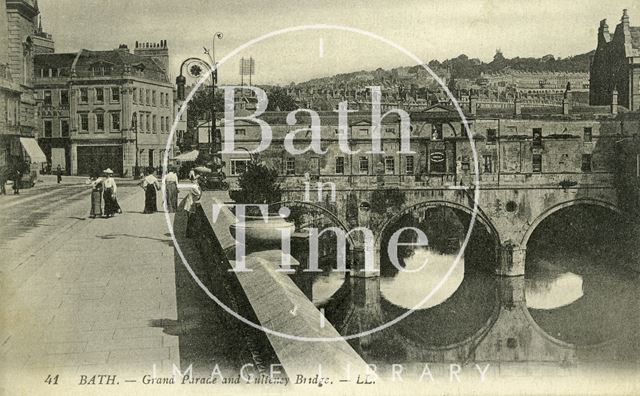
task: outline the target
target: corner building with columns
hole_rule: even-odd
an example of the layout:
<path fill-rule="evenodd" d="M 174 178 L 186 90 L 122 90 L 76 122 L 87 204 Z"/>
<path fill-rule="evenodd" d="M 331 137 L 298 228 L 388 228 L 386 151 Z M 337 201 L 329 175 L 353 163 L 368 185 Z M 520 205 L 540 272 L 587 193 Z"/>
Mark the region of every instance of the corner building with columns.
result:
<path fill-rule="evenodd" d="M 37 142 L 43 150 L 52 169 L 56 169 L 58 165 L 69 175 L 86 175 L 110 168 L 118 175 L 125 177 L 133 176 L 136 163 L 141 168 L 150 166 L 157 167 L 161 164 L 174 114 L 173 87 L 168 76 L 169 52 L 166 41 L 162 40 L 157 43 L 136 43 L 133 54 L 124 43 L 116 49 L 103 51 L 81 50 L 76 53 L 42 54 L 34 56 L 34 85 L 40 106 L 41 133 Z"/>

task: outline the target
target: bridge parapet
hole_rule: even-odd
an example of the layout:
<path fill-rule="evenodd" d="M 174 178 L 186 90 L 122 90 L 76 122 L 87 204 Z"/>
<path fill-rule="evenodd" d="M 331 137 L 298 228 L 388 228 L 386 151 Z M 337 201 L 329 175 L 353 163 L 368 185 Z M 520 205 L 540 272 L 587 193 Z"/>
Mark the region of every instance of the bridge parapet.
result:
<path fill-rule="evenodd" d="M 361 189 L 355 186 L 342 190 L 337 189 L 336 202 L 311 202 L 329 210 L 348 227 L 368 227 L 376 236 L 381 235 L 385 227 L 392 225 L 389 220 L 408 210 L 416 210 L 428 206 L 450 206 L 471 214 L 476 210 L 476 220 L 492 230 L 502 250 L 502 256 L 497 273 L 503 275 L 523 275 L 528 238 L 538 225 L 546 218 L 558 210 L 572 205 L 583 204 L 602 206 L 618 211 L 618 196 L 607 173 L 587 176 L 582 175 L 578 184 L 554 184 L 538 185 L 534 184 L 507 186 L 483 186 L 478 192 L 477 206 L 475 190 L 461 186 L 431 187 L 415 187 L 407 185 L 377 187 L 373 184 Z M 371 207 L 372 202 L 376 201 L 376 195 L 389 190 L 395 190 L 399 202 L 389 202 L 382 208 Z M 305 191 L 298 189 L 284 190 L 288 201 L 303 201 L 311 197 L 305 197 Z M 312 201 L 316 201 L 317 197 L 311 196 Z"/>

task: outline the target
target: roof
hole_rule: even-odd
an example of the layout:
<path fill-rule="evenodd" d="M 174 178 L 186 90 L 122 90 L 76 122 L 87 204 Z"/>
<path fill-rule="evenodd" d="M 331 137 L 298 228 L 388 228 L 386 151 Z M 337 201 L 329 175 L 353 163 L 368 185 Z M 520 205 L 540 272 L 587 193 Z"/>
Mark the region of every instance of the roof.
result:
<path fill-rule="evenodd" d="M 568 120 L 579 119 L 594 119 L 604 117 L 614 117 L 615 115 L 611 114 L 611 110 L 610 106 L 593 106 L 589 105 L 573 104 L 568 115 L 562 114 L 562 108 L 560 105 L 556 106 L 544 106 L 526 107 L 526 104 L 522 104 L 521 114 L 517 116 L 513 114 L 513 106 L 505 108 L 478 108 L 477 114 L 477 118 L 512 118 L 535 119 L 547 119 L 551 120 L 562 119 Z M 618 105 L 618 113 L 624 113 L 629 111 L 623 106 Z"/>
<path fill-rule="evenodd" d="M 87 50 L 82 49 L 77 53 L 45 54 L 37 54 L 34 58 L 34 67 L 45 69 L 61 69 L 61 76 L 71 75 L 71 70 L 75 69 L 75 77 L 94 77 L 94 66 L 99 65 L 109 69 L 105 75 L 120 76 L 126 73 L 130 73 L 133 75 L 138 75 L 148 79 L 166 82 L 170 81 L 162 67 L 150 57 L 132 54 L 125 50 L 119 49 L 99 51 Z"/>
<path fill-rule="evenodd" d="M 640 49 L 640 27 L 630 27 L 631 41 L 632 47 L 636 49 Z"/>

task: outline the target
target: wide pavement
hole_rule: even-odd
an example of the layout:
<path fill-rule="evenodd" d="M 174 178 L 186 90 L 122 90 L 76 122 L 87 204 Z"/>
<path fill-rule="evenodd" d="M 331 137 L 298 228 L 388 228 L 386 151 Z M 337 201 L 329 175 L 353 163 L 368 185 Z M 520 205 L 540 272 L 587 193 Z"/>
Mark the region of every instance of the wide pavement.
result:
<path fill-rule="evenodd" d="M 133 369 L 149 373 L 155 364 L 158 371 L 179 363 L 178 337 L 165 333 L 165 327 L 177 320 L 175 286 L 174 252 L 164 213 L 142 214 L 144 195 L 140 187 L 123 185 L 118 189 L 119 201 L 125 213 L 110 219 L 88 219 L 89 191 L 83 183 L 71 183 L 59 186 L 46 184 L 24 192 L 18 197 L 0 197 L 1 296 L 2 300 L 0 336 L 0 382 L 6 385 L 21 380 L 14 377 L 15 373 L 29 373 L 44 378 L 47 374 L 64 373 L 66 383 L 77 381 L 77 373 L 98 373 L 113 374 L 132 373 Z"/>

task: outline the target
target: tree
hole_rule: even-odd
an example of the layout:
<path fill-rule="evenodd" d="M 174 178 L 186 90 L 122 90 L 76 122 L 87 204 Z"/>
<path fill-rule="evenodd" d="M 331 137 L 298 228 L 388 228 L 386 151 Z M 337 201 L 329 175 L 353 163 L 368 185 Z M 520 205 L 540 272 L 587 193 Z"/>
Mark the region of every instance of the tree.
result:
<path fill-rule="evenodd" d="M 238 180 L 239 190 L 230 191 L 231 198 L 238 204 L 265 204 L 274 203 L 280 201 L 282 193 L 280 187 L 278 171 L 270 168 L 255 158 L 247 163 L 246 169 L 240 176 Z"/>
<path fill-rule="evenodd" d="M 268 101 L 267 111 L 290 111 L 298 109 L 299 107 L 291 96 L 287 94 L 286 90 L 280 87 L 275 87 L 267 92 L 269 103 Z"/>
<path fill-rule="evenodd" d="M 211 121 L 211 114 L 212 104 L 215 103 L 215 112 L 220 114 L 224 112 L 224 100 L 223 93 L 216 90 L 216 94 L 214 99 L 212 99 L 212 90 L 210 86 L 204 86 L 203 84 L 188 103 L 187 123 L 188 129 L 193 129 L 197 128 L 199 122 L 204 121 Z"/>

